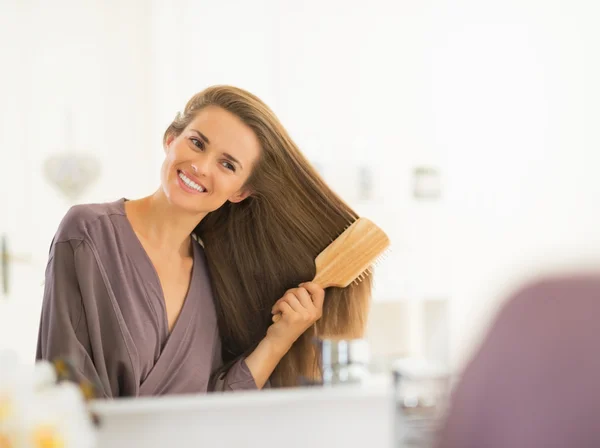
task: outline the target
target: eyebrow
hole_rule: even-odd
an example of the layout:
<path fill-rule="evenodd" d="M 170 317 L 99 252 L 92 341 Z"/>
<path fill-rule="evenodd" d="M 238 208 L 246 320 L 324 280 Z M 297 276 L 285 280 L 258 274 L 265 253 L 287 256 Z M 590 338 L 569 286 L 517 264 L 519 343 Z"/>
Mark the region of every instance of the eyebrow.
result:
<path fill-rule="evenodd" d="M 243 168 L 243 167 L 241 163 L 235 158 L 229 154 L 228 153 L 224 153 L 223 155 L 230 160 L 235 163 L 239 165 L 242 170 Z"/>
<path fill-rule="evenodd" d="M 210 140 L 203 134 L 199 131 L 195 129 L 192 129 L 190 130 L 196 133 L 208 144 L 210 144 Z"/>
<path fill-rule="evenodd" d="M 241 163 L 234 157 L 227 153 L 224 153 L 224 156 L 228 159 L 237 164 L 243 169 L 243 167 Z M 210 144 L 210 140 L 203 134 L 199 131 L 195 129 L 190 130 L 196 133 L 208 144 Z"/>

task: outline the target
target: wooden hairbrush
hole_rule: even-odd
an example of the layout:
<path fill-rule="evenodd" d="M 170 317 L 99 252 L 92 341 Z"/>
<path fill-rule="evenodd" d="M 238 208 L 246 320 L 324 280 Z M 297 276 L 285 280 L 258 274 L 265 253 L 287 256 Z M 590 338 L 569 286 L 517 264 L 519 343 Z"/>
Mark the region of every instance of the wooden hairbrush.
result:
<path fill-rule="evenodd" d="M 343 233 L 324 249 L 315 259 L 316 275 L 312 281 L 325 289 L 329 287 L 347 287 L 353 282 L 358 283 L 371 273 L 374 265 L 384 253 L 390 244 L 390 240 L 383 230 L 367 218 L 359 218 L 346 229 Z M 281 318 L 281 314 L 275 314 L 272 321 L 276 322 Z"/>

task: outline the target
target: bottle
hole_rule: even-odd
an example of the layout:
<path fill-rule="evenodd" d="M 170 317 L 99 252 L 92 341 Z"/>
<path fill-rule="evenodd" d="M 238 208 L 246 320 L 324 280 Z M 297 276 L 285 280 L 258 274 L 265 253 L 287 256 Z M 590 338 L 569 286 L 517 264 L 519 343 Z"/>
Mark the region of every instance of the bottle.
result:
<path fill-rule="evenodd" d="M 369 367 L 370 356 L 368 344 L 366 340 L 362 339 L 338 340 L 332 339 L 322 339 L 320 342 L 322 382 L 323 386 L 329 387 L 350 384 L 360 384 L 366 382 L 370 376 Z"/>

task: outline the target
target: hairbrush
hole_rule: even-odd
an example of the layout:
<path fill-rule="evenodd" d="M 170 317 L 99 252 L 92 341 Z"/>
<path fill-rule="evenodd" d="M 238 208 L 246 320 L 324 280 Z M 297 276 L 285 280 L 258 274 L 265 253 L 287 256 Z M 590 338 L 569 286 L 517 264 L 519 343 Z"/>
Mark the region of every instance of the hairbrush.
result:
<path fill-rule="evenodd" d="M 390 240 L 384 231 L 370 220 L 360 217 L 347 228 L 320 253 L 315 259 L 316 275 L 312 281 L 325 289 L 329 287 L 346 287 L 353 283 L 361 282 L 368 275 L 372 272 L 373 267 L 382 257 L 390 244 Z M 273 316 L 273 321 L 277 322 L 281 317 L 279 313 Z"/>

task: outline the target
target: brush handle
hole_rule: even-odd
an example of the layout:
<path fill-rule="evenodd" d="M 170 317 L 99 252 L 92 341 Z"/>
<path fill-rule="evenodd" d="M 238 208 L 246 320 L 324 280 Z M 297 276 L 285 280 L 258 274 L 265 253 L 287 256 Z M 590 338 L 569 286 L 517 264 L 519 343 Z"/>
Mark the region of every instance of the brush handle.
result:
<path fill-rule="evenodd" d="M 314 278 L 311 282 L 316 284 L 320 286 L 322 289 L 326 289 L 332 286 L 334 286 L 327 278 L 326 274 L 324 274 L 324 271 L 318 270 Z"/>

